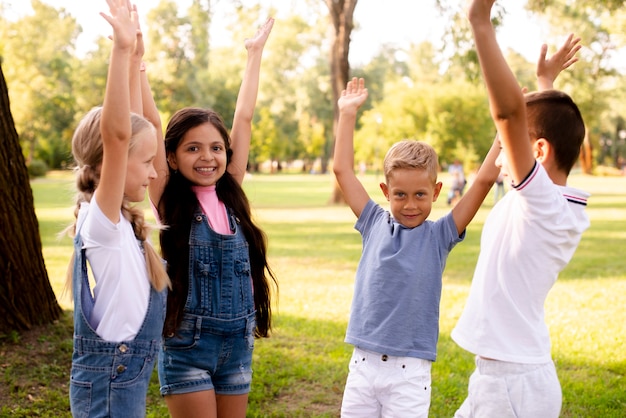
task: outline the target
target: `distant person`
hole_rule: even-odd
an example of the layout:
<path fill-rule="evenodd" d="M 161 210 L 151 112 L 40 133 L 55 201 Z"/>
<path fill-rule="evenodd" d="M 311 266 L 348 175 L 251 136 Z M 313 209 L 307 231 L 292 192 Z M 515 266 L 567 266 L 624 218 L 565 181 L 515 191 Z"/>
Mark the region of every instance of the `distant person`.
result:
<path fill-rule="evenodd" d="M 357 112 L 369 95 L 362 78 L 349 81 L 338 102 L 340 113 L 334 155 L 333 169 L 346 201 L 357 218 L 355 228 L 362 234 L 363 250 L 357 273 L 350 317 L 345 341 L 354 346 L 341 409 L 341 417 L 427 417 L 431 399 L 431 363 L 435 361 L 439 327 L 439 307 L 443 273 L 449 251 L 465 237 L 465 229 L 489 192 L 498 174 L 494 161 L 500 149 L 495 141 L 478 173 L 473 185 L 448 214 L 435 221 L 426 220 L 441 191 L 442 183 L 437 181 L 438 156 L 430 145 L 419 141 L 401 141 L 390 147 L 384 160 L 385 181 L 379 185 L 390 206 L 390 213 L 372 200 L 355 174 L 353 141 Z"/>
<path fill-rule="evenodd" d="M 75 223 L 70 227 L 74 237 L 74 251 L 71 276 L 74 307 L 74 338 L 69 396 L 71 412 L 74 417 L 144 417 L 146 412 L 146 395 L 160 346 L 165 310 L 165 290 L 170 282 L 161 261 L 148 239 L 149 230 L 143 218 L 143 210 L 131 204 L 144 201 L 147 184 L 156 177 L 153 161 L 157 151 L 157 137 L 154 126 L 139 114 L 131 113 L 131 78 L 139 79 L 142 45 L 136 9 L 130 8 L 126 0 L 109 0 L 109 14 L 100 13 L 113 29 L 113 41 L 103 106 L 92 110 L 81 120 L 73 136 L 72 151 L 76 164 L 76 181 L 78 192 Z M 88 274 L 88 264 L 91 269 L 95 283 L 92 296 Z"/>
<path fill-rule="evenodd" d="M 449 166 L 448 171 L 451 177 L 451 187 L 448 193 L 447 204 L 450 205 L 457 201 L 463 195 L 464 189 L 467 183 L 465 176 L 463 166 L 459 159 L 455 159 L 453 163 Z"/>
<path fill-rule="evenodd" d="M 549 330 L 545 322 L 544 303 L 560 272 L 572 258 L 583 232 L 590 225 L 585 209 L 589 194 L 566 185 L 570 170 L 577 161 L 585 133 L 585 126 L 579 109 L 567 94 L 551 89 L 523 94 L 498 45 L 490 17 L 494 0 L 473 0 L 468 13 L 492 113 L 502 148 L 497 164 L 511 186 L 510 190 L 494 207 L 486 219 L 481 237 L 480 252 L 466 305 L 458 322 L 451 335 L 454 341 L 466 350 L 476 355 L 476 368 L 469 380 L 468 395 L 454 417 L 529 417 L 556 418 L 561 413 L 562 392 L 551 353 Z M 557 73 L 577 60 L 574 56 L 579 39 L 570 35 L 565 44 L 550 60 L 545 60 L 546 47 L 542 47 L 538 71 L 540 88 L 550 87 Z M 551 66 L 552 73 L 542 73 L 544 65 Z M 550 86 L 543 86 L 546 75 Z"/>
<path fill-rule="evenodd" d="M 245 177 L 251 138 L 252 120 L 258 92 L 262 54 L 274 23 L 271 17 L 260 27 L 255 35 L 244 42 L 248 57 L 236 105 L 230 134 L 221 116 L 211 109 L 188 107 L 174 113 L 166 128 L 165 139 L 155 163 L 159 176 L 150 188 L 150 199 L 158 209 L 158 217 L 165 226 L 160 235 L 161 248 L 172 283 L 172 290 L 168 297 L 163 346 L 158 361 L 160 388 L 172 417 L 206 417 L 245 418 L 252 378 L 252 360 L 255 338 L 268 336 L 271 329 L 271 284 L 275 279 L 268 264 L 266 236 L 252 219 L 250 204 L 241 185 Z"/>

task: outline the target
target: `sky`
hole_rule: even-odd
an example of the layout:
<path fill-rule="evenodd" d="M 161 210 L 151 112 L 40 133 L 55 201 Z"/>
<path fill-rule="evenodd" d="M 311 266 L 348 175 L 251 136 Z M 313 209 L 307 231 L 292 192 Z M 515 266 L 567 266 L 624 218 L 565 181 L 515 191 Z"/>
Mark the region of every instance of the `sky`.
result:
<path fill-rule="evenodd" d="M 427 40 L 437 42 L 442 39 L 443 23 L 437 14 L 433 0 L 359 0 L 355 10 L 354 19 L 357 26 L 352 33 L 350 49 L 350 61 L 353 66 L 366 63 L 377 53 L 381 45 L 388 44 L 401 47 Z M 514 49 L 533 62 L 538 55 L 541 43 L 545 42 L 541 29 L 536 22 L 531 22 L 522 7 L 523 2 L 517 1 L 506 6 L 511 15 L 498 35 L 502 47 Z M 63 7 L 76 18 L 84 30 L 77 40 L 77 49 L 79 53 L 89 50 L 98 36 L 107 36 L 111 28 L 98 13 L 102 11 L 108 12 L 105 0 L 42 0 L 56 8 Z M 211 32 L 214 40 L 220 40 L 220 32 L 225 29 L 218 24 L 227 21 L 224 15 L 230 2 L 226 0 L 219 0 L 213 3 L 215 12 Z M 9 7 L 9 19 L 30 13 L 30 0 L 3 0 Z M 302 0 L 264 0 L 262 4 L 275 7 L 279 12 L 294 10 Z M 158 0 L 134 0 L 141 15 L 152 9 Z M 184 14 L 192 0 L 176 0 Z M 326 8 L 323 1 L 319 0 L 320 7 Z M 280 24 L 280 14 L 277 18 L 277 24 Z"/>

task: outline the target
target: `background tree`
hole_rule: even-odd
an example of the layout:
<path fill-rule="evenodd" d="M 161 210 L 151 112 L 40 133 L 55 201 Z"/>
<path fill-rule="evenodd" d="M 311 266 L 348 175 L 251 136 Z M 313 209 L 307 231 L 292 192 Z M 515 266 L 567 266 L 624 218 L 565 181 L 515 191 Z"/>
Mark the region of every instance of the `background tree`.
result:
<path fill-rule="evenodd" d="M 556 87 L 567 92 L 574 97 L 582 112 L 587 128 L 585 140 L 582 147 L 580 160 L 582 171 L 591 175 L 593 168 L 593 152 L 601 141 L 614 135 L 616 122 L 626 110 L 623 99 L 625 84 L 624 78 L 621 73 L 611 66 L 611 60 L 616 57 L 618 50 L 624 51 L 626 46 L 623 34 L 626 29 L 626 13 L 623 7 L 625 0 L 587 0 L 576 2 L 565 0 L 529 0 L 526 5 L 527 9 L 532 12 L 538 21 L 547 23 L 549 30 L 549 37 L 545 41 L 554 51 L 560 44 L 568 33 L 574 33 L 582 38 L 583 49 L 579 55 L 581 59 L 576 65 L 558 77 Z M 464 10 L 459 5 L 441 0 L 436 2 L 449 22 L 446 32 L 446 49 L 454 51 L 450 58 L 451 63 L 465 69 L 466 77 L 473 82 L 478 80 L 480 74 L 478 64 Z M 509 54 L 507 58 L 521 84 L 531 88 L 535 87 L 534 74 L 534 62 L 526 65 L 518 54 Z M 506 19 L 513 18 L 507 15 L 506 5 L 495 8 L 494 19 L 496 27 L 506 23 Z M 612 153 L 624 151 L 611 139 Z"/>
<path fill-rule="evenodd" d="M 174 112 L 184 107 L 190 106 L 213 107 L 215 95 L 206 94 L 209 89 L 208 81 L 209 61 L 209 32 L 211 16 L 211 1 L 194 0 L 185 14 L 181 13 L 176 2 L 171 0 L 161 0 L 154 8 L 147 12 L 147 23 L 144 31 L 146 38 L 146 49 L 145 60 L 149 68 L 151 84 L 157 105 L 166 123 Z M 218 112 L 222 109 L 214 108 Z"/>
<path fill-rule="evenodd" d="M 80 29 L 75 19 L 64 9 L 56 9 L 38 0 L 32 0 L 33 14 L 12 22 L 4 22 L 0 44 L 6 65 L 6 74 L 11 90 L 14 106 L 15 123 L 28 164 L 34 159 L 42 160 L 51 168 L 59 168 L 67 166 L 71 160 L 69 143 L 71 138 L 76 110 L 76 100 L 73 83 L 77 60 L 74 54 L 73 46 Z"/>
<path fill-rule="evenodd" d="M 485 135 L 481 121 L 474 126 L 466 123 L 464 115 L 452 116 L 459 111 L 479 116 L 482 104 L 474 109 L 465 107 L 478 97 L 459 97 L 457 89 L 481 85 L 480 73 L 462 2 L 438 1 L 449 30 L 439 43 L 421 42 L 406 49 L 383 44 L 371 60 L 352 69 L 348 60 L 351 30 L 359 24 L 351 19 L 357 2 L 345 0 L 283 2 L 278 10 L 259 0 L 235 0 L 231 2 L 189 0 L 186 10 L 173 0 L 161 0 L 150 10 L 142 10 L 147 51 L 146 57 L 155 97 L 165 123 L 173 112 L 187 105 L 215 108 L 230 125 L 245 60 L 244 38 L 269 15 L 279 20 L 264 54 L 264 67 L 255 116 L 250 161 L 253 169 L 270 158 L 290 168 L 293 160 L 301 160 L 308 170 L 318 160 L 316 170 L 325 171 L 333 149 L 336 96 L 351 75 L 366 77 L 370 97 L 357 122 L 357 131 L 364 130 L 358 145 L 358 160 L 371 165 L 382 158 L 382 141 L 392 142 L 409 136 L 433 142 L 444 164 L 450 157 L 461 154 L 469 160 L 477 157 L 491 134 Z M 52 8 L 41 0 L 35 0 L 30 15 L 12 17 L 10 3 L 0 0 L 0 8 L 10 13 L 0 13 L 0 51 L 5 57 L 5 72 L 13 105 L 13 114 L 26 158 L 44 159 L 52 167 L 68 166 L 71 135 L 79 118 L 92 107 L 101 104 L 110 41 L 103 36 L 91 51 L 76 53 L 75 40 L 81 28 L 66 10 Z M 588 147 L 582 150 L 590 170 L 594 164 L 619 166 L 626 152 L 626 133 L 618 121 L 626 119 L 626 86 L 625 69 L 612 66 L 619 52 L 624 55 L 626 24 L 624 1 L 533 0 L 526 3 L 538 23 L 553 31 L 544 40 L 554 51 L 570 30 L 583 37 L 583 46 L 578 63 L 559 77 L 556 87 L 573 94 L 583 111 L 588 128 Z M 521 85 L 535 87 L 535 56 L 529 60 L 515 51 L 504 51 Z M 502 3 L 494 14 L 497 24 L 508 25 L 508 4 Z M 214 16 L 219 16 L 219 32 L 212 28 Z M 431 104 L 418 95 L 432 95 Z"/>
<path fill-rule="evenodd" d="M 59 318 L 61 310 L 50 284 L 44 262 L 38 224 L 34 209 L 33 197 L 25 162 L 11 113 L 7 87 L 0 63 L 0 157 L 0 226 L 2 230 L 0 237 L 0 333 L 25 330 L 37 325 L 49 323 Z"/>
<path fill-rule="evenodd" d="M 619 129 L 616 125 L 626 110 L 623 103 L 624 83 L 623 77 L 611 64 L 611 60 L 620 48 L 626 47 L 623 34 L 626 29 L 626 13 L 623 8 L 624 0 L 587 0 L 576 2 L 574 8 L 569 2 L 561 0 L 539 1 L 529 0 L 528 9 L 540 13 L 548 22 L 550 28 L 557 28 L 565 33 L 571 31 L 582 37 L 585 48 L 581 53 L 583 58 L 571 73 L 573 78 L 569 80 L 569 85 L 585 119 L 587 130 L 581 154 L 581 167 L 585 173 L 591 174 L 593 169 L 593 149 L 600 150 L 598 155 L 602 155 L 602 148 L 606 145 L 605 138 L 610 138 L 612 152 L 621 152 L 612 137 L 614 132 Z"/>
<path fill-rule="evenodd" d="M 354 27 L 353 16 L 358 0 L 325 0 L 328 8 L 333 30 L 332 36 L 330 58 L 330 71 L 334 114 L 333 125 L 333 139 L 336 133 L 336 129 L 339 113 L 337 102 L 341 93 L 345 88 L 350 75 L 349 54 L 350 41 L 351 33 Z M 331 198 L 331 203 L 338 203 L 343 201 L 341 191 L 337 184 L 335 184 Z M 324 165 L 321 170 L 326 173 L 326 166 Z"/>

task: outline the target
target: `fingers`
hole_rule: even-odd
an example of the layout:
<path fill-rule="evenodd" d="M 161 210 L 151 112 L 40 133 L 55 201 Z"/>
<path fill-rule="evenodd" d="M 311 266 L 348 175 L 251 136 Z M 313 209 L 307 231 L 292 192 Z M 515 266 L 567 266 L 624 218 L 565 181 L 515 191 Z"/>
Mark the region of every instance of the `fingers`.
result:
<path fill-rule="evenodd" d="M 547 44 L 542 44 L 540 49 L 539 62 L 544 61 L 546 57 L 548 48 Z"/>
<path fill-rule="evenodd" d="M 360 78 L 354 77 L 352 79 L 348 81 L 345 91 L 349 93 L 357 93 L 365 89 L 365 83 L 364 78 Z"/>

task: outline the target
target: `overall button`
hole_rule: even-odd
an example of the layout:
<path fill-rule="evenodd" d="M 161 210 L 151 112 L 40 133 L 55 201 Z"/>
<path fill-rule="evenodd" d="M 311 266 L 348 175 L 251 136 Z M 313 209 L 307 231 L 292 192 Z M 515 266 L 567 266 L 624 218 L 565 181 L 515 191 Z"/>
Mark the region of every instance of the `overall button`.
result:
<path fill-rule="evenodd" d="M 117 373 L 123 373 L 126 369 L 127 368 L 123 365 L 118 365 L 116 369 Z"/>
<path fill-rule="evenodd" d="M 128 349 L 127 345 L 123 344 L 121 344 L 118 348 L 121 353 L 125 353 L 129 350 Z"/>
<path fill-rule="evenodd" d="M 381 356 L 381 360 L 385 362 L 388 360 L 388 355 L 384 354 Z"/>

